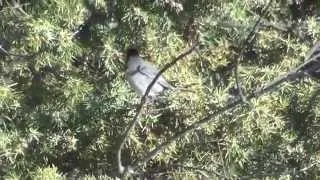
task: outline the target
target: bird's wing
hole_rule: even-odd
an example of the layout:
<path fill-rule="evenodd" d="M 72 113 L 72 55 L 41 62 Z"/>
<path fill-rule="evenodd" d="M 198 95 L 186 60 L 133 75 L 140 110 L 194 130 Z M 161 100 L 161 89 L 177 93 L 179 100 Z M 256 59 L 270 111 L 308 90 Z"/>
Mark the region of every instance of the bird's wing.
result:
<path fill-rule="evenodd" d="M 139 65 L 137 70 L 142 74 L 150 78 L 150 79 L 154 79 L 155 77 L 159 72 L 159 70 L 151 64 L 147 62 L 142 63 L 144 64 Z M 157 83 L 166 89 L 171 89 L 173 88 L 165 79 L 161 74 L 159 78 L 158 78 L 156 83 Z"/>

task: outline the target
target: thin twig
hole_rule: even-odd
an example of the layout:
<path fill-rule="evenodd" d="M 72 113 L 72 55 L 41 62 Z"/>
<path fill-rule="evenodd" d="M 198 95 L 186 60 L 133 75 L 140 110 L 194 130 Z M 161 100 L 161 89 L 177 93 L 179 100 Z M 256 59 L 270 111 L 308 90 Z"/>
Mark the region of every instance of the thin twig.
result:
<path fill-rule="evenodd" d="M 224 178 L 228 177 L 227 176 L 226 173 L 227 175 L 226 170 L 226 165 L 224 160 L 222 154 L 220 147 L 220 145 L 221 144 L 217 143 L 219 152 L 219 155 L 222 162 L 222 167 L 224 175 L 223 173 Z"/>
<path fill-rule="evenodd" d="M 148 161 L 153 158 L 160 153 L 172 143 L 199 128 L 208 123 L 212 121 L 219 116 L 222 115 L 227 112 L 233 110 L 239 105 L 242 103 L 241 99 L 236 99 L 236 100 L 230 103 L 213 113 L 205 117 L 201 120 L 192 124 L 184 130 L 178 133 L 169 139 L 147 154 L 142 160 L 138 161 L 131 166 L 132 170 L 133 170 L 144 164 Z M 263 95 L 268 92 L 274 91 L 278 85 L 284 82 L 289 81 L 295 80 L 295 79 L 303 77 L 305 75 L 303 72 L 299 71 L 301 68 L 300 66 L 297 68 L 293 69 L 293 70 L 266 84 L 259 88 L 257 88 L 249 95 L 246 98 L 248 101 L 254 98 L 257 98 Z M 312 57 L 311 59 L 306 62 L 309 62 L 313 61 Z"/>
<path fill-rule="evenodd" d="M 136 113 L 131 123 L 128 127 L 124 134 L 123 138 L 121 139 L 119 147 L 117 151 L 117 156 L 118 170 L 120 174 L 124 174 L 128 173 L 129 170 L 130 172 L 130 168 L 129 166 L 125 168 L 122 164 L 121 157 L 121 152 L 124 145 L 127 139 L 139 121 L 139 117 L 141 113 L 143 107 L 145 103 L 149 93 L 151 89 L 156 82 L 159 77 L 167 70 L 174 65 L 181 59 L 182 59 L 193 51 L 198 45 L 198 43 L 196 43 L 184 52 L 179 55 L 173 59 L 170 63 L 166 64 L 158 73 L 154 78 L 147 88 L 145 93 L 142 97 L 139 105 L 137 106 Z"/>
<path fill-rule="evenodd" d="M 252 28 L 252 29 L 243 43 L 241 47 L 241 50 L 238 56 L 238 58 L 236 58 L 236 62 L 235 66 L 234 71 L 235 80 L 237 88 L 240 98 L 243 102 L 246 102 L 246 100 L 241 87 L 239 77 L 239 73 L 238 71 L 239 67 L 239 63 L 243 56 L 244 50 L 245 52 L 245 48 L 249 43 L 250 39 L 251 39 L 258 28 L 263 16 L 265 16 L 266 13 L 270 6 L 272 2 L 272 0 L 270 0 L 260 16 L 259 17 L 255 24 Z"/>
<path fill-rule="evenodd" d="M 34 56 L 32 55 L 22 55 L 10 53 L 5 49 L 1 46 L 1 43 L 0 45 L 0 52 L 2 52 L 7 56 L 13 56 L 23 58 L 29 58 Z"/>

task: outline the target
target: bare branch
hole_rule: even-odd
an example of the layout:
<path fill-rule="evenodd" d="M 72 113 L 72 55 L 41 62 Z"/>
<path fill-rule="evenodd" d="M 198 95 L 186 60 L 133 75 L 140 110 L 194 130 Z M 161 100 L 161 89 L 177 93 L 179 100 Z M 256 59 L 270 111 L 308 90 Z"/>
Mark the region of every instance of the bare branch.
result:
<path fill-rule="evenodd" d="M 250 38 L 251 40 L 257 30 L 261 21 L 263 16 L 265 16 L 266 13 L 270 6 L 272 2 L 272 0 L 270 0 L 260 16 L 259 17 L 255 24 L 252 28 L 252 29 L 243 43 L 241 47 L 241 50 L 239 54 L 238 58 L 236 58 L 236 62 L 234 70 L 235 82 L 236 82 L 237 90 L 239 94 L 240 98 L 243 101 L 241 102 L 246 102 L 245 96 L 244 96 L 240 82 L 239 77 L 239 73 L 238 71 L 239 67 L 239 63 L 242 58 L 243 58 L 243 54 L 245 50 L 245 47 L 249 44 Z"/>
<path fill-rule="evenodd" d="M 121 152 L 124 145 L 131 132 L 132 132 L 136 125 L 139 121 L 139 117 L 141 113 L 143 107 L 145 103 L 149 93 L 151 89 L 156 82 L 159 77 L 167 70 L 174 65 L 180 60 L 182 59 L 193 51 L 198 45 L 198 43 L 196 43 L 188 49 L 187 50 L 176 57 L 169 63 L 164 66 L 154 78 L 147 88 L 145 93 L 141 99 L 140 103 L 137 107 L 135 116 L 134 116 L 133 120 L 126 130 L 122 139 L 121 139 L 119 147 L 117 151 L 117 157 L 118 169 L 120 174 L 126 174 L 129 170 L 130 172 L 130 167 L 123 167 L 121 160 Z"/>

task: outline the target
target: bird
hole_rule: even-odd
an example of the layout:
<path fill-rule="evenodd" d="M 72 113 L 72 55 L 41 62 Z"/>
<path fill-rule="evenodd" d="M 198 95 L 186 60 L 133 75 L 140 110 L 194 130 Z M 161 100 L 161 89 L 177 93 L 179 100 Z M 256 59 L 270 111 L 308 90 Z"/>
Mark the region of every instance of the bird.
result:
<path fill-rule="evenodd" d="M 129 83 L 129 84 L 135 91 L 138 95 L 142 97 L 145 93 L 148 87 L 155 77 L 159 72 L 159 69 L 151 63 L 147 61 L 144 60 L 140 55 L 138 49 L 134 48 L 128 48 L 126 54 L 126 73 L 125 71 L 126 78 Z M 174 87 L 170 84 L 168 82 L 163 75 L 160 75 L 159 77 L 153 85 L 147 97 L 152 98 L 150 99 L 155 99 L 160 95 L 164 93 L 165 91 L 174 89 Z"/>

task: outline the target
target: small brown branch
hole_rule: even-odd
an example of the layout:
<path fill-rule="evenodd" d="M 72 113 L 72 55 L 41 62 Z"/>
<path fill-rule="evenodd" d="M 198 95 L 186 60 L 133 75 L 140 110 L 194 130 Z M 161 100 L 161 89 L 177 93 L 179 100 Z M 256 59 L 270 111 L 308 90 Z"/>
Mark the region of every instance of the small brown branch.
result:
<path fill-rule="evenodd" d="M 139 117 L 141 113 L 143 107 L 145 103 L 149 93 L 151 89 L 161 75 L 167 70 L 174 65 L 180 60 L 182 59 L 189 54 L 193 52 L 193 51 L 198 45 L 198 43 L 196 43 L 188 49 L 187 50 L 176 57 L 169 63 L 164 66 L 158 73 L 154 78 L 147 88 L 145 93 L 141 99 L 140 104 L 137 106 L 136 113 L 131 123 L 128 127 L 124 134 L 123 138 L 121 139 L 120 144 L 117 151 L 117 156 L 118 170 L 120 174 L 125 174 L 132 170 L 129 166 L 125 167 L 122 165 L 121 158 L 121 152 L 126 141 L 138 122 L 139 122 Z"/>

